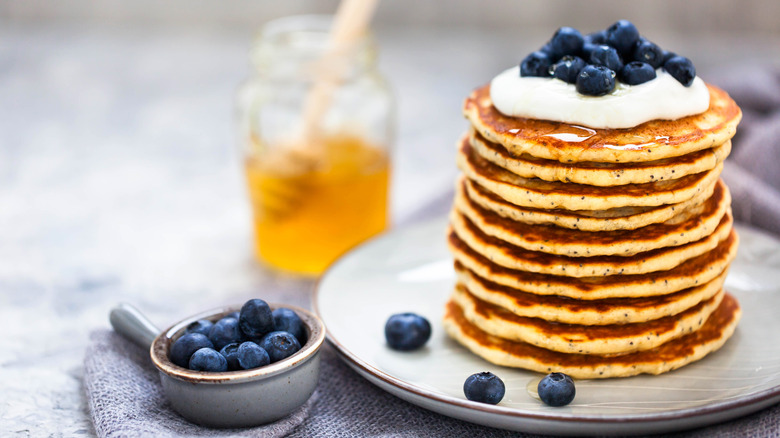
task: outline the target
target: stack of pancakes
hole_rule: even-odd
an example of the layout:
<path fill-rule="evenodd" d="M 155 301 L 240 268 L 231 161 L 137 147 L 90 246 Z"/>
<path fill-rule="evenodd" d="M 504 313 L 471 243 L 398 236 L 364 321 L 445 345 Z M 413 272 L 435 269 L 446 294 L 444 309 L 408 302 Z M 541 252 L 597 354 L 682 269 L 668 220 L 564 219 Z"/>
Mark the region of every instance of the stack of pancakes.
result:
<path fill-rule="evenodd" d="M 722 288 L 729 265 L 736 253 L 738 238 L 732 228 L 729 191 L 719 176 L 742 112 L 725 92 L 709 85 L 710 107 L 706 112 L 676 120 L 654 120 L 630 129 L 594 129 L 554 122 L 504 116 L 493 107 L 487 85 L 471 93 L 463 109 L 472 126 L 459 146 L 458 164 L 464 175 L 458 182 L 447 241 L 456 261 L 457 284 L 445 310 L 445 328 L 454 339 L 491 363 L 543 372 L 563 372 L 577 378 L 601 378 L 665 372 L 699 359 L 722 346 L 733 333 L 741 313 L 737 301 Z"/>

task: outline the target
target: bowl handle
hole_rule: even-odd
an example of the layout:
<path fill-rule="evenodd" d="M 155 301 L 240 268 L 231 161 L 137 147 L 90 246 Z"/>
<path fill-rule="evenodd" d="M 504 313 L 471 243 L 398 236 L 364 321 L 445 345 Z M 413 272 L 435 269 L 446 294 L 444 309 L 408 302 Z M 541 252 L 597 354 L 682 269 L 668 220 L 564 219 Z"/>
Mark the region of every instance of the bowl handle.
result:
<path fill-rule="evenodd" d="M 126 303 L 121 303 L 111 310 L 109 318 L 114 330 L 122 336 L 143 348 L 148 349 L 151 347 L 153 341 L 160 332 L 158 328 L 135 307 Z"/>

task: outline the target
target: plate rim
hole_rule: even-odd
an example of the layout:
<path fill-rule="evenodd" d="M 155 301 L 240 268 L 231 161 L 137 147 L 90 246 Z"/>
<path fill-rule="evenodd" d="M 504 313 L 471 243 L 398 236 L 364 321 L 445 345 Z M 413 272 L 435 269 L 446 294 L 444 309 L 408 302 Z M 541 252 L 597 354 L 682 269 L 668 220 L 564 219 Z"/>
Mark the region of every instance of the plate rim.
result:
<path fill-rule="evenodd" d="M 319 306 L 321 286 L 324 280 L 340 263 L 347 256 L 380 240 L 387 239 L 399 233 L 446 220 L 446 215 L 388 230 L 348 250 L 326 269 L 314 284 L 311 299 L 311 305 L 315 314 L 325 322 L 327 340 L 335 349 L 342 360 L 348 361 L 351 368 L 371 376 L 404 392 L 451 407 L 517 419 L 530 419 L 546 422 L 550 421 L 571 423 L 606 424 L 649 424 L 690 419 L 702 419 L 716 414 L 755 406 L 756 410 L 748 410 L 738 416 L 743 416 L 780 402 L 780 383 L 774 386 L 749 395 L 741 396 L 731 400 L 715 402 L 690 408 L 676 409 L 660 413 L 604 415 L 595 416 L 591 415 L 550 413 L 538 412 L 474 402 L 425 389 L 391 375 L 369 364 L 339 342 L 327 327 L 327 322 L 321 313 Z M 769 233 L 741 223 L 737 226 L 742 230 L 767 236 L 780 245 L 780 239 Z M 445 412 L 420 405 L 401 396 L 405 401 L 446 416 L 474 423 L 466 418 L 453 416 Z M 736 417 L 724 417 L 721 421 L 704 422 L 697 425 L 672 429 L 680 430 L 725 422 Z M 386 392 L 389 391 L 366 378 L 371 383 Z"/>

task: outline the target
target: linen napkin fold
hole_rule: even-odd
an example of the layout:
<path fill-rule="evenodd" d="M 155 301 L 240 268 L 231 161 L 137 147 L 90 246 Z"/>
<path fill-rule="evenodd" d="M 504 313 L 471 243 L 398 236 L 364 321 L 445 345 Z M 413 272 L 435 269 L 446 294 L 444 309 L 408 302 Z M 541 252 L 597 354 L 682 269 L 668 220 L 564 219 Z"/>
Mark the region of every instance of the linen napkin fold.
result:
<path fill-rule="evenodd" d="M 147 351 L 126 340 L 111 330 L 101 329 L 92 332 L 85 354 L 84 367 L 84 380 L 89 410 L 98 437 L 148 437 L 173 438 L 184 437 L 219 436 L 273 438 L 286 436 L 306 419 L 317 392 L 301 408 L 284 418 L 270 424 L 251 428 L 235 429 L 215 429 L 203 427 L 189 422 L 171 409 L 159 380 L 158 372 L 152 363 Z"/>
<path fill-rule="evenodd" d="M 733 141 L 732 155 L 725 161 L 723 177 L 732 192 L 732 208 L 736 219 L 780 235 L 780 66 L 750 65 L 742 67 L 724 68 L 706 79 L 727 91 L 742 109 L 743 117 Z"/>

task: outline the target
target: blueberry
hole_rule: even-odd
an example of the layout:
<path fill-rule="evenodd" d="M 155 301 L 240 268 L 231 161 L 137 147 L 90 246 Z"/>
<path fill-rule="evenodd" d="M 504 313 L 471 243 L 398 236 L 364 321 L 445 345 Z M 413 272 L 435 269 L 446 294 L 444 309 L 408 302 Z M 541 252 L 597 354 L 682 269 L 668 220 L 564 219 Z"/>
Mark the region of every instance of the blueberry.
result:
<path fill-rule="evenodd" d="M 623 60 L 615 48 L 605 45 L 600 45 L 595 47 L 590 53 L 590 64 L 604 66 L 614 71 L 619 71 L 623 66 Z"/>
<path fill-rule="evenodd" d="M 583 35 L 583 39 L 585 44 L 590 43 L 596 45 L 606 44 L 607 40 L 607 30 L 599 30 L 601 31 L 593 32 L 584 36 Z"/>
<path fill-rule="evenodd" d="M 241 369 L 249 369 L 261 367 L 267 365 L 271 362 L 268 352 L 257 344 L 248 340 L 247 342 L 241 343 L 237 350 L 237 358 Z"/>
<path fill-rule="evenodd" d="M 215 323 L 210 330 L 208 336 L 214 345 L 214 348 L 220 350 L 227 344 L 240 342 L 242 338 L 238 322 L 235 318 L 229 317 L 224 317 Z"/>
<path fill-rule="evenodd" d="M 564 56 L 571 55 L 575 55 L 579 54 L 584 42 L 583 37 L 578 30 L 570 27 L 560 27 L 555 33 L 550 41 L 553 57 L 553 59 L 559 59 Z"/>
<path fill-rule="evenodd" d="M 194 352 L 191 357 L 188 364 L 189 369 L 197 371 L 219 372 L 228 371 L 228 363 L 224 356 L 212 348 L 205 347 Z"/>
<path fill-rule="evenodd" d="M 238 320 L 240 316 L 240 312 L 238 311 L 234 311 L 236 312 L 232 312 L 226 315 L 226 317 L 232 317 Z"/>
<path fill-rule="evenodd" d="M 629 56 L 639 39 L 639 33 L 634 24 L 626 20 L 619 20 L 607 29 L 607 44 L 617 49 L 620 54 L 624 56 Z"/>
<path fill-rule="evenodd" d="M 226 345 L 220 350 L 220 354 L 221 354 L 226 358 L 229 372 L 230 371 L 242 369 L 241 368 L 238 361 L 238 351 L 239 343 L 231 343 Z"/>
<path fill-rule="evenodd" d="M 194 352 L 204 347 L 213 348 L 213 344 L 205 335 L 198 333 L 187 333 L 178 338 L 171 347 L 170 352 L 170 359 L 174 364 L 187 369 L 190 358 Z"/>
<path fill-rule="evenodd" d="M 674 52 L 664 50 L 663 52 L 662 59 L 662 65 L 666 63 L 667 61 L 673 57 L 679 56 Z"/>
<path fill-rule="evenodd" d="M 592 53 L 601 45 L 599 44 L 585 42 L 583 45 L 581 52 L 581 58 L 584 60 L 590 60 L 591 58 Z"/>
<path fill-rule="evenodd" d="M 609 93 L 615 88 L 615 79 L 616 73 L 612 70 L 602 66 L 586 65 L 581 71 L 576 81 L 576 89 L 580 94 L 592 96 L 601 96 Z"/>
<path fill-rule="evenodd" d="M 249 338 L 253 340 L 259 340 L 266 334 L 273 331 L 274 322 L 272 312 L 269 306 L 264 300 L 258 299 L 253 299 L 246 302 L 241 308 L 239 320 L 239 325 L 242 332 Z"/>
<path fill-rule="evenodd" d="M 306 341 L 306 333 L 304 324 L 300 317 L 293 310 L 286 308 L 278 308 L 272 312 L 274 323 L 274 331 L 285 331 L 294 335 L 301 345 L 304 345 Z"/>
<path fill-rule="evenodd" d="M 431 335 L 431 325 L 427 319 L 414 313 L 393 314 L 387 321 L 385 327 L 385 335 L 388 345 L 393 349 L 403 351 L 415 350 L 421 347 L 427 342 Z"/>
<path fill-rule="evenodd" d="M 557 407 L 566 405 L 572 402 L 575 396 L 575 386 L 573 380 L 566 374 L 556 372 L 549 374 L 542 379 L 538 385 L 537 390 L 539 396 L 544 403 L 548 405 Z"/>
<path fill-rule="evenodd" d="M 549 73 L 548 70 L 551 64 L 551 59 L 549 55 L 542 51 L 535 51 L 528 55 L 520 64 L 520 73 L 521 77 L 549 77 Z"/>
<path fill-rule="evenodd" d="M 212 321 L 202 319 L 189 324 L 186 328 L 185 333 L 199 333 L 208 336 L 209 331 L 213 325 Z"/>
<path fill-rule="evenodd" d="M 566 55 L 556 63 L 550 67 L 550 71 L 553 77 L 565 81 L 566 83 L 573 84 L 576 82 L 577 77 L 582 69 L 586 64 L 580 57 Z"/>
<path fill-rule="evenodd" d="M 625 65 L 618 75 L 620 81 L 628 85 L 638 85 L 647 82 L 656 78 L 656 73 L 654 68 L 650 65 L 646 63 L 637 61 L 633 61 Z"/>
<path fill-rule="evenodd" d="M 501 401 L 505 394 L 505 386 L 502 380 L 491 372 L 482 372 L 471 375 L 467 378 L 463 387 L 464 393 L 467 399 L 473 401 L 491 404 L 496 404 Z"/>
<path fill-rule="evenodd" d="M 301 348 L 300 344 L 296 338 L 290 333 L 282 331 L 274 331 L 264 336 L 259 344 L 268 354 L 272 363 L 279 361 L 294 354 L 296 352 Z"/>
<path fill-rule="evenodd" d="M 663 50 L 657 45 L 649 41 L 645 40 L 639 42 L 635 48 L 633 54 L 634 61 L 640 61 L 648 64 L 653 68 L 659 68 L 663 63 Z"/>
<path fill-rule="evenodd" d="M 663 68 L 678 81 L 686 87 L 691 85 L 696 75 L 695 69 L 691 61 L 687 58 L 680 56 L 674 56 L 665 62 Z"/>

